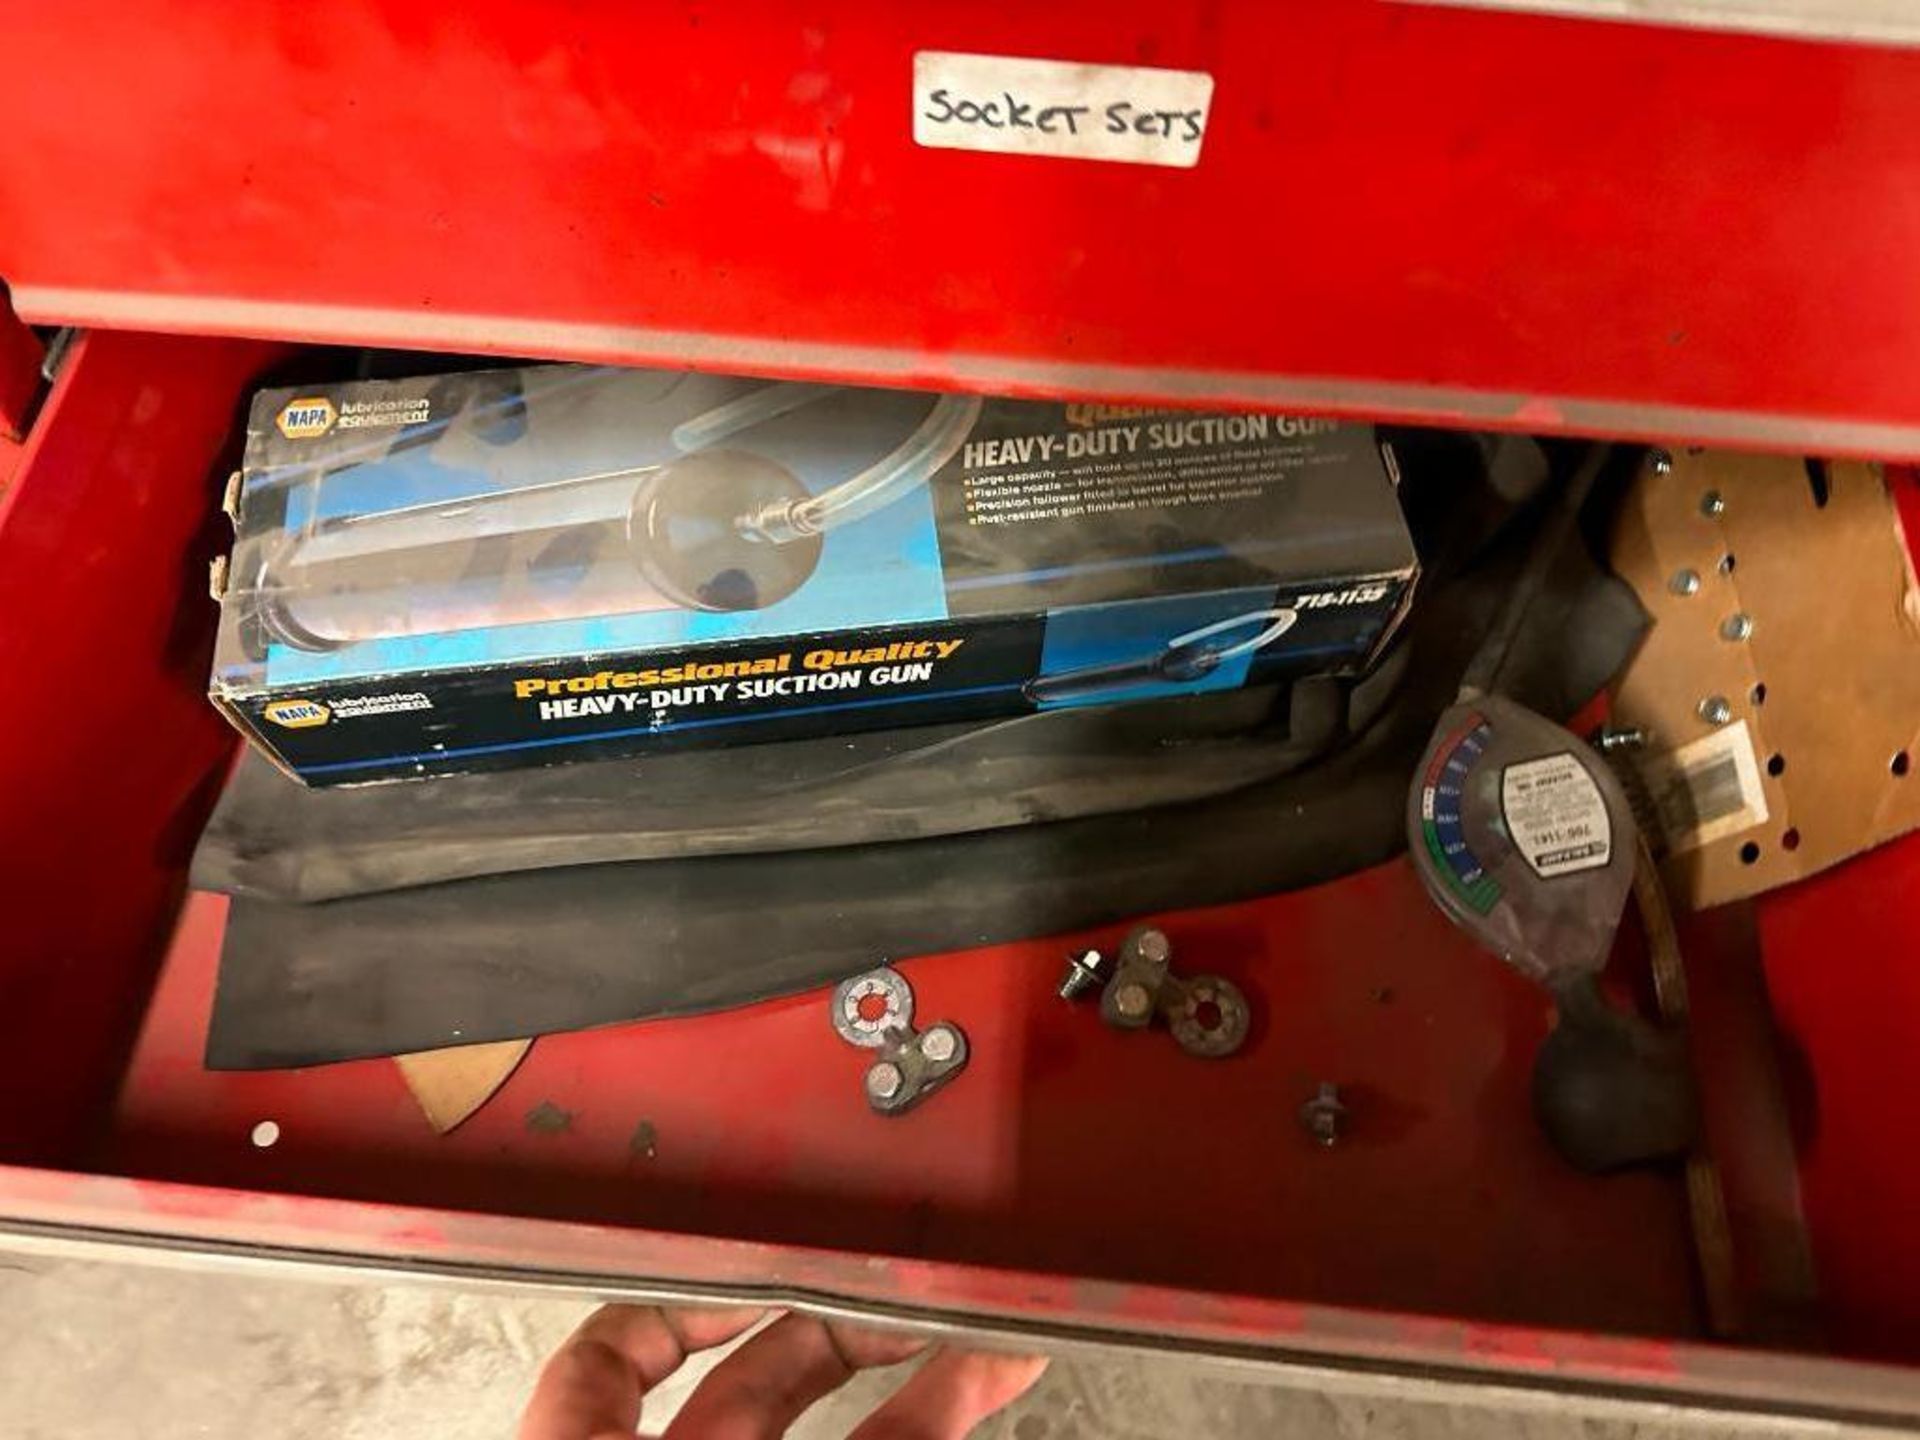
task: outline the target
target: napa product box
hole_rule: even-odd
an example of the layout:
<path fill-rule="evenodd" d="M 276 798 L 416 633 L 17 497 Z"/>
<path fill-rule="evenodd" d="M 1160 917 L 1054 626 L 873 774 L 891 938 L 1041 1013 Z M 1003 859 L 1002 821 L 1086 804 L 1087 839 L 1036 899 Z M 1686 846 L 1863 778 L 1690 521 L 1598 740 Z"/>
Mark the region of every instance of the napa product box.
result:
<path fill-rule="evenodd" d="M 261 393 L 252 408 L 244 468 L 228 501 L 237 541 L 215 584 L 222 610 L 211 697 L 282 768 L 312 784 L 355 783 L 634 754 L 666 746 L 727 744 L 1202 693 L 1296 673 L 1360 670 L 1377 653 L 1408 603 L 1417 563 L 1397 497 L 1393 454 L 1370 427 L 1304 418 L 1002 400 L 601 367 L 546 366 Z"/>

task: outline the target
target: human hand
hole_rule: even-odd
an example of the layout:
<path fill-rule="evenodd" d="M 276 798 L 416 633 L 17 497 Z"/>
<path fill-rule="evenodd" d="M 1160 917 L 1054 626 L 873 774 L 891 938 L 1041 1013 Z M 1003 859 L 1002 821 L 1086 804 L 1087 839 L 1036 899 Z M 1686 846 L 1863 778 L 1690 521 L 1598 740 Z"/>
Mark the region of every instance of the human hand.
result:
<path fill-rule="evenodd" d="M 733 1341 L 764 1318 L 765 1311 L 614 1305 L 593 1313 L 545 1364 L 521 1423 L 518 1440 L 630 1440 L 638 1426 L 645 1394 L 683 1364 L 689 1354 Z M 786 1313 L 725 1358 L 703 1379 L 665 1431 L 670 1440 L 769 1440 L 782 1435 L 810 1404 L 842 1385 L 860 1370 L 903 1362 L 927 1348 L 926 1340 Z M 959 1350 L 940 1345 L 897 1391 L 854 1430 L 848 1440 L 956 1440 L 1029 1389 L 1047 1366 L 1045 1358 Z"/>

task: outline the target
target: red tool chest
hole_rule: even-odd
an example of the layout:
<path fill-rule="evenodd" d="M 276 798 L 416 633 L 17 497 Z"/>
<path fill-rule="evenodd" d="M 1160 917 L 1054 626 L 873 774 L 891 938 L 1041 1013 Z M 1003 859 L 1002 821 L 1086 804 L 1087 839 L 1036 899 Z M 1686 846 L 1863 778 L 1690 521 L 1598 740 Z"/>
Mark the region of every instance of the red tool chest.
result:
<path fill-rule="evenodd" d="M 219 498 L 248 388 L 290 345 L 330 341 L 660 363 L 1107 399 L 1209 402 L 1908 458 L 1920 453 L 1913 181 L 1920 177 L 1920 52 L 1377 3 L 993 11 L 983 6 L 470 6 L 455 16 L 361 0 L 240 15 L 137 3 L 1 17 L 14 76 L 0 102 L 0 271 L 27 320 L 86 325 L 19 443 L 0 438 L 0 1245 L 94 1244 L 647 1294 L 762 1296 L 1039 1343 L 1145 1345 L 1285 1369 L 1902 1424 L 1920 1422 L 1920 1167 L 1903 1101 L 1920 1073 L 1920 840 L 1908 839 L 1788 891 L 1695 918 L 1686 935 L 1713 1150 L 1755 1323 L 1739 1344 L 1707 1337 L 1677 1174 L 1579 1178 L 1556 1161 L 1526 1115 L 1526 1065 L 1548 1019 L 1539 996 L 1447 927 L 1400 862 L 1312 890 L 1160 918 L 1179 942 L 1260 996 L 1261 1020 L 1242 1060 L 1208 1068 L 1078 1021 L 1052 998 L 1061 955 L 1076 935 L 904 962 L 929 1012 L 967 1014 L 975 1061 L 966 1081 L 902 1121 L 868 1115 L 819 997 L 545 1039 L 496 1100 L 451 1137 L 434 1135 L 387 1061 L 238 1075 L 200 1067 L 223 902 L 184 892 L 187 857 L 237 742 L 203 697 Z M 925 150 L 910 139 L 911 59 L 929 49 L 1176 67 L 1212 73 L 1215 101 L 1202 163 L 1188 170 Z M 1303 1135 L 1296 1109 L 1324 1078 L 1356 1085 L 1371 1121 L 1332 1152 Z"/>

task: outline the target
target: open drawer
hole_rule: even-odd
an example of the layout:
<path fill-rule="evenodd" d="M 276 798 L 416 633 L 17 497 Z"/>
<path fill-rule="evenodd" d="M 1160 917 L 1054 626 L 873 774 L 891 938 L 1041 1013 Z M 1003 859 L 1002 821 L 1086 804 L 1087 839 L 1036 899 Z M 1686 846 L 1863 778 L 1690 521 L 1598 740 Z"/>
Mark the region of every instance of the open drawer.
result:
<path fill-rule="evenodd" d="M 965 1079 L 913 1116 L 873 1117 L 816 994 L 715 1015 L 546 1038 L 488 1107 L 450 1137 L 434 1134 L 387 1060 L 241 1075 L 200 1065 L 225 902 L 183 892 L 187 858 L 237 740 L 202 695 L 212 623 L 205 568 L 224 538 L 217 504 L 237 415 L 274 346 L 100 332 L 79 341 L 24 448 L 0 511 L 0 894 L 0 1244 L 82 1243 L 568 1286 L 584 1292 L 762 1297 L 1047 1345 L 1089 1342 L 1173 1349 L 1261 1364 L 1903 1425 L 1920 1422 L 1920 1168 L 1904 1106 L 1920 1065 L 1908 1040 L 1920 1018 L 1920 840 L 1895 845 L 1790 892 L 1697 918 L 1687 936 L 1711 1152 L 1719 1165 L 1747 1317 L 1741 1344 L 1707 1339 L 1682 1177 L 1653 1171 L 1585 1179 L 1556 1160 L 1527 1117 L 1527 1067 L 1548 1019 L 1542 998 L 1447 925 L 1400 861 L 1307 891 L 1158 918 L 1197 967 L 1225 972 L 1260 998 L 1253 1042 L 1231 1065 L 1209 1066 L 1089 1023 L 1054 997 L 1062 953 L 1077 935 L 906 961 L 925 1013 L 964 1020 L 975 1055 Z M 1299 1124 L 1300 1104 L 1329 1078 L 1349 1088 L 1355 1122 L 1337 1147 L 1319 1148 Z M 249 1137 L 270 1119 L 280 1139 L 263 1149 Z"/>

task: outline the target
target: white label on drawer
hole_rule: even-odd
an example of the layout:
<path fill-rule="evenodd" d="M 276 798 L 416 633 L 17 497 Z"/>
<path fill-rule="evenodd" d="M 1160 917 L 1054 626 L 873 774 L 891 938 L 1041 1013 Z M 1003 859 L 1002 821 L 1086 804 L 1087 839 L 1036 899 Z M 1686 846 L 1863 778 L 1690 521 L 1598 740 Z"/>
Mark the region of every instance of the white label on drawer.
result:
<path fill-rule="evenodd" d="M 931 51 L 921 51 L 914 60 L 914 139 L 921 146 L 1180 167 L 1194 167 L 1202 150 L 1214 80 L 1208 73 Z"/>

